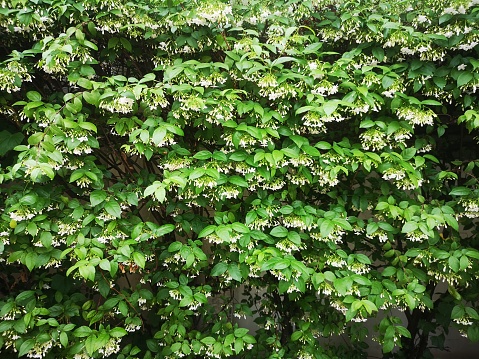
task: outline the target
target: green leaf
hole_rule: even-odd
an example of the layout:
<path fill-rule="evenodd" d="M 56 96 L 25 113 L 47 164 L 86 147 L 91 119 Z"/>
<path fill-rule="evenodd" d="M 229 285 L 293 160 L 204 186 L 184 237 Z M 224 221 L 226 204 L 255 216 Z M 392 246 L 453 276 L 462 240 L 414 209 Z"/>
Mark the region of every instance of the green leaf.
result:
<path fill-rule="evenodd" d="M 24 341 L 20 347 L 18 352 L 18 356 L 21 357 L 25 355 L 33 348 L 35 344 L 35 340 L 33 339 L 28 339 Z"/>
<path fill-rule="evenodd" d="M 0 132 L 0 157 L 5 155 L 8 151 L 12 150 L 22 142 L 24 138 L 23 134 L 19 132 L 15 133 L 12 133 L 6 130 L 4 130 Z"/>
<path fill-rule="evenodd" d="M 286 237 L 288 234 L 288 230 L 285 228 L 281 226 L 277 226 L 271 230 L 270 235 L 281 238 Z"/>
<path fill-rule="evenodd" d="M 193 158 L 201 160 L 206 160 L 211 158 L 212 157 L 212 153 L 210 151 L 202 150 L 204 151 L 197 152 L 193 157 Z"/>
<path fill-rule="evenodd" d="M 181 66 L 178 66 L 174 67 L 168 67 L 165 72 L 163 77 L 163 81 L 165 82 L 169 82 L 170 81 L 181 73 L 184 69 L 185 68 Z"/>
<path fill-rule="evenodd" d="M 367 314 L 372 314 L 372 312 L 377 312 L 378 310 L 377 306 L 372 302 L 368 300 L 363 300 L 361 301 L 363 306 L 366 310 L 369 313 Z"/>
<path fill-rule="evenodd" d="M 121 210 L 120 205 L 116 201 L 112 199 L 106 202 L 104 207 L 107 213 L 114 217 L 119 218 L 121 217 Z"/>
<path fill-rule="evenodd" d="M 158 146 L 161 144 L 165 137 L 167 133 L 167 130 L 163 127 L 159 127 L 155 129 L 152 136 L 152 140 L 154 144 Z"/>
<path fill-rule="evenodd" d="M 28 143 L 31 145 L 36 145 L 40 143 L 44 137 L 46 135 L 42 132 L 39 132 L 35 133 L 28 138 Z"/>
<path fill-rule="evenodd" d="M 98 107 L 98 106 L 100 102 L 100 97 L 101 95 L 99 91 L 95 90 L 94 91 L 88 92 L 83 92 L 82 96 L 87 103 L 92 105 L 96 107 Z"/>
<path fill-rule="evenodd" d="M 95 280 L 95 267 L 92 265 L 85 265 L 83 266 L 79 266 L 78 268 L 79 274 L 84 278 L 93 281 Z"/>
<path fill-rule="evenodd" d="M 78 123 L 78 126 L 83 129 L 97 133 L 97 129 L 96 125 L 90 122 L 87 122 L 83 121 Z"/>
<path fill-rule="evenodd" d="M 77 85 L 81 87 L 89 90 L 93 88 L 93 83 L 89 80 L 85 78 L 79 78 L 77 82 Z"/>
<path fill-rule="evenodd" d="M 466 196 L 471 194 L 471 190 L 469 188 L 465 187 L 455 187 L 450 191 L 449 195 L 454 196 Z"/>
<path fill-rule="evenodd" d="M 35 222 L 30 222 L 27 226 L 27 228 L 26 229 L 29 234 L 34 237 L 36 236 L 38 232 L 38 228 Z"/>
<path fill-rule="evenodd" d="M 139 267 L 143 269 L 145 268 L 146 260 L 144 254 L 139 252 L 133 252 L 133 254 L 132 256 L 134 261 Z"/>
<path fill-rule="evenodd" d="M 90 356 L 92 356 L 94 352 L 99 348 L 97 348 L 98 344 L 98 338 L 94 335 L 92 334 L 86 339 L 85 344 L 85 348 L 87 352 Z"/>
<path fill-rule="evenodd" d="M 81 326 L 74 330 L 73 335 L 76 337 L 82 338 L 80 337 L 85 337 L 89 336 L 92 332 L 92 329 L 86 326 Z"/>
<path fill-rule="evenodd" d="M 240 187 L 248 187 L 248 182 L 244 179 L 236 175 L 229 177 L 228 180 L 231 183 Z"/>
<path fill-rule="evenodd" d="M 381 274 L 385 277 L 389 277 L 395 275 L 396 273 L 396 268 L 392 266 L 388 266 L 383 270 Z"/>
<path fill-rule="evenodd" d="M 42 99 L 42 98 L 41 94 L 36 91 L 28 91 L 26 94 L 27 98 L 31 101 L 41 101 Z"/>
<path fill-rule="evenodd" d="M 213 225 L 209 225 L 202 229 L 198 235 L 198 238 L 203 238 L 215 232 L 217 226 Z"/>
<path fill-rule="evenodd" d="M 353 279 L 350 277 L 345 277 L 341 278 L 338 278 L 334 280 L 334 287 L 340 295 L 345 295 L 347 291 L 349 291 L 351 287 L 353 284 Z"/>
<path fill-rule="evenodd" d="M 61 332 L 60 335 L 60 342 L 62 345 L 62 346 L 66 348 L 68 345 L 68 334 L 65 332 Z"/>
<path fill-rule="evenodd" d="M 335 225 L 333 221 L 328 219 L 324 219 L 321 224 L 320 227 L 320 232 L 322 237 L 328 237 L 329 235 L 333 230 L 335 226 Z"/>
<path fill-rule="evenodd" d="M 15 302 L 19 305 L 24 305 L 28 302 L 35 297 L 35 291 L 31 290 L 27 290 L 22 292 L 15 297 Z"/>
<path fill-rule="evenodd" d="M 234 330 L 234 333 L 235 337 L 241 338 L 245 336 L 249 331 L 249 329 L 245 328 L 238 328 Z"/>
<path fill-rule="evenodd" d="M 243 278 L 242 274 L 237 264 L 231 264 L 229 265 L 228 266 L 228 272 L 231 278 L 235 280 L 236 281 L 241 282 Z"/>
<path fill-rule="evenodd" d="M 200 341 L 206 345 L 210 346 L 214 344 L 215 342 L 216 344 L 216 339 L 210 336 L 209 336 L 207 337 L 206 337 L 200 340 Z"/>
<path fill-rule="evenodd" d="M 479 327 L 476 325 L 471 325 L 473 326 L 469 326 L 467 330 L 467 336 L 470 341 L 475 342 L 479 341 Z"/>
<path fill-rule="evenodd" d="M 410 221 L 405 223 L 402 228 L 402 233 L 409 233 L 415 231 L 417 228 L 418 230 L 418 224 L 419 223 Z"/>
<path fill-rule="evenodd" d="M 303 147 L 302 145 L 302 150 L 307 154 L 311 156 L 319 157 L 321 154 L 315 147 L 308 145 L 304 145 Z"/>
<path fill-rule="evenodd" d="M 471 72 L 463 71 L 465 72 L 461 72 L 457 79 L 457 86 L 460 87 L 470 82 L 474 77 L 472 73 Z"/>
<path fill-rule="evenodd" d="M 35 267 L 36 260 L 37 258 L 37 254 L 33 252 L 30 252 L 26 254 L 25 258 L 24 263 L 31 272 Z"/>
<path fill-rule="evenodd" d="M 338 101 L 336 100 L 331 100 L 323 104 L 323 109 L 326 115 L 329 116 L 335 112 L 338 106 Z"/>
<path fill-rule="evenodd" d="M 236 338 L 234 342 L 234 349 L 235 353 L 240 353 L 244 348 L 244 342 L 242 338 Z"/>
<path fill-rule="evenodd" d="M 211 276 L 219 276 L 223 274 L 228 270 L 228 266 L 226 263 L 220 262 L 221 263 L 217 263 L 212 269 L 210 273 Z"/>
<path fill-rule="evenodd" d="M 109 333 L 110 336 L 115 338 L 119 338 L 124 336 L 128 334 L 128 333 L 124 328 L 120 327 L 116 327 L 112 329 L 111 329 Z"/>
<path fill-rule="evenodd" d="M 460 263 L 459 259 L 454 256 L 450 256 L 448 259 L 448 263 L 450 268 L 456 273 L 460 270 Z"/>
<path fill-rule="evenodd" d="M 91 192 L 90 197 L 90 202 L 92 207 L 96 206 L 103 202 L 107 198 L 107 194 L 105 191 L 101 190 L 95 190 Z"/>
<path fill-rule="evenodd" d="M 379 61 L 382 62 L 384 59 L 385 54 L 383 48 L 379 47 L 375 47 L 372 49 L 372 53 L 375 58 Z"/>

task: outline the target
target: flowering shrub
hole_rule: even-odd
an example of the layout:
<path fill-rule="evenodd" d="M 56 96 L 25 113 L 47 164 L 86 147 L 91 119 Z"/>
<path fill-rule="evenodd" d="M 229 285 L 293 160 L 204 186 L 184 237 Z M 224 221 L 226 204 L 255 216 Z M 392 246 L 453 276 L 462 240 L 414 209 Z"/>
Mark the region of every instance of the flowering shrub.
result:
<path fill-rule="evenodd" d="M 444 349 L 444 337 L 453 326 L 472 340 L 479 340 L 479 239 L 476 226 L 479 215 L 479 165 L 476 135 L 479 122 L 477 91 L 479 84 L 479 0 L 372 1 L 296 0 L 142 0 L 127 3 L 119 0 L 51 1 L 3 0 L 0 9 L 0 327 L 0 351 L 4 357 L 89 359 L 94 358 L 364 358 L 368 349 L 364 339 L 372 336 L 389 358 L 432 358 L 430 347 Z M 374 316 L 378 324 L 368 331 L 363 322 Z M 346 341 L 333 340 L 342 334 Z"/>

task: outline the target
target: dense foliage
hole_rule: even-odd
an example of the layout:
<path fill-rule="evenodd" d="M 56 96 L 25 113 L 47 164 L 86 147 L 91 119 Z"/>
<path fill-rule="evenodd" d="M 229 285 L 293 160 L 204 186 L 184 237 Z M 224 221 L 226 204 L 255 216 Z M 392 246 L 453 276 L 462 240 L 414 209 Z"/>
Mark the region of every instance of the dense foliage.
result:
<path fill-rule="evenodd" d="M 2 358 L 224 358 L 361 358 L 367 349 L 364 339 L 369 335 L 381 345 L 386 358 L 431 358 L 430 347 L 442 348 L 449 327 L 456 327 L 473 341 L 479 339 L 479 238 L 475 224 L 479 213 L 479 165 L 476 136 L 479 119 L 477 91 L 479 84 L 479 0 L 374 1 L 292 0 L 142 0 L 131 2 L 115 0 L 2 0 L 0 8 L 0 349 Z M 378 324 L 369 334 L 363 321 L 376 316 Z M 342 334 L 347 341 L 330 341 Z M 240 317 L 255 321 L 248 327 Z"/>

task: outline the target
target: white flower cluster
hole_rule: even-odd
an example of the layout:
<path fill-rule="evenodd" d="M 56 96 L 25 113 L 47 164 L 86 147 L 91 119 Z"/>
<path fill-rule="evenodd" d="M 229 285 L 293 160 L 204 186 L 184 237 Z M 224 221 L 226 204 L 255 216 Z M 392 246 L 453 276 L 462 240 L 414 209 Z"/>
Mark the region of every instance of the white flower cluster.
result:
<path fill-rule="evenodd" d="M 389 86 L 386 90 L 382 92 L 382 95 L 388 98 L 394 98 L 396 92 L 400 92 L 398 93 L 404 92 L 405 88 L 404 84 L 402 80 L 395 80 L 392 85 Z"/>
<path fill-rule="evenodd" d="M 421 186 L 424 181 L 423 179 L 418 178 L 416 183 L 413 181 L 403 168 L 399 167 L 390 167 L 383 172 L 382 178 L 385 180 L 393 180 L 396 185 L 400 188 L 406 190 L 411 190 Z"/>
<path fill-rule="evenodd" d="M 360 135 L 361 143 L 363 149 L 366 150 L 380 151 L 381 150 L 388 145 L 386 134 L 385 132 L 374 128 L 370 128 Z"/>
<path fill-rule="evenodd" d="M 243 193 L 243 191 L 238 190 L 238 187 L 228 185 L 226 186 L 222 186 L 218 187 L 218 197 L 223 200 L 226 199 L 238 198 L 239 195 Z"/>
<path fill-rule="evenodd" d="M 207 88 L 216 88 L 226 83 L 227 79 L 227 77 L 222 76 L 221 73 L 217 72 L 213 72 L 213 73 L 207 76 L 203 76 L 193 83 L 196 86 L 201 86 Z"/>
<path fill-rule="evenodd" d="M 106 16 L 102 17 L 101 17 L 95 21 L 95 26 L 97 31 L 103 34 L 107 33 L 116 34 L 114 33 L 119 33 L 122 26 L 122 23 L 113 18 Z M 113 3 L 109 1 L 108 1 L 104 3 Z M 122 8 L 121 6 L 120 4 L 120 8 Z"/>
<path fill-rule="evenodd" d="M 138 325 L 132 323 L 130 323 L 125 326 L 125 330 L 128 332 L 133 332 L 137 331 L 141 329 L 141 327 L 142 326 Z"/>
<path fill-rule="evenodd" d="M 246 152 L 251 153 L 258 147 L 266 147 L 272 142 L 270 138 L 266 137 L 262 139 L 257 139 L 245 132 L 242 132 L 238 143 L 239 147 L 244 148 Z M 235 148 L 233 141 L 233 133 L 225 133 L 220 136 L 226 142 L 225 147 Z M 265 160 L 261 160 L 260 163 L 268 166 L 268 164 Z"/>
<path fill-rule="evenodd" d="M 234 118 L 235 114 L 234 110 L 235 110 L 233 103 L 225 101 L 220 101 L 219 103 L 215 104 L 213 108 L 207 113 L 205 118 L 207 122 L 218 125 L 226 121 L 230 120 Z"/>
<path fill-rule="evenodd" d="M 477 79 L 473 78 L 472 80 L 465 84 L 460 87 L 460 89 L 466 93 L 471 94 L 472 94 L 476 93 L 479 87 L 479 79 Z"/>
<path fill-rule="evenodd" d="M 310 167 L 312 166 L 314 162 L 312 158 L 308 155 L 301 153 L 297 157 L 293 158 L 292 156 L 287 162 L 286 160 L 284 165 L 287 166 L 289 163 L 291 166 L 298 167 L 303 166 Z"/>
<path fill-rule="evenodd" d="M 271 14 L 271 10 L 270 9 L 266 7 L 261 7 L 256 13 L 252 15 L 248 18 L 248 17 L 244 19 L 243 20 L 250 23 L 250 24 L 255 25 L 259 23 L 263 23 L 266 22 Z M 238 26 L 241 26 L 241 21 L 239 24 L 238 22 Z"/>
<path fill-rule="evenodd" d="M 162 163 L 157 166 L 161 169 L 162 169 L 170 171 L 176 171 L 174 170 L 189 168 L 192 162 L 191 158 L 185 157 L 182 158 L 178 157 L 170 157 L 172 158 L 165 159 Z M 248 168 L 250 168 L 249 165 Z"/>
<path fill-rule="evenodd" d="M 31 210 L 27 208 L 24 208 L 13 211 L 9 213 L 10 219 L 14 220 L 14 221 L 18 222 L 31 219 L 37 214 L 40 214 L 35 212 L 31 212 Z"/>
<path fill-rule="evenodd" d="M 232 5 L 218 1 L 199 1 L 198 6 L 195 10 L 196 17 L 192 17 L 188 18 L 187 22 L 191 25 L 195 25 L 206 26 L 213 25 L 217 26 L 221 28 L 225 28 L 231 26 L 230 22 L 232 15 Z"/>
<path fill-rule="evenodd" d="M 7 91 L 8 93 L 15 92 L 20 90 L 20 86 L 22 81 L 31 82 L 32 78 L 27 69 L 24 65 L 17 61 L 9 61 L 5 67 L 0 67 L 0 91 Z"/>
<path fill-rule="evenodd" d="M 427 273 L 428 276 L 434 278 L 438 283 L 443 282 L 447 283 L 452 286 L 456 286 L 461 280 L 462 282 L 462 278 L 459 274 L 448 271 L 450 272 L 448 272 L 446 267 L 444 267 L 442 271 L 437 270 L 429 269 Z M 467 282 L 466 284 L 466 288 L 468 286 Z"/>
<path fill-rule="evenodd" d="M 411 241 L 414 242 L 421 242 L 428 239 L 428 235 L 424 234 L 423 232 L 419 230 L 415 230 L 406 234 L 406 238 Z"/>
<path fill-rule="evenodd" d="M 180 103 L 180 107 L 172 112 L 173 117 L 177 119 L 189 120 L 194 118 L 199 115 L 197 114 L 207 108 L 206 104 L 203 98 L 199 96 L 195 95 L 191 95 L 187 96 L 182 96 L 177 99 Z"/>
<path fill-rule="evenodd" d="M 329 265 L 333 267 L 340 268 L 346 268 L 347 264 L 345 260 L 339 256 L 335 254 L 331 254 L 333 255 L 328 256 L 326 260 L 326 265 Z"/>
<path fill-rule="evenodd" d="M 387 39 L 387 41 L 382 45 L 387 48 L 390 47 L 394 47 L 398 45 L 401 46 L 405 46 L 409 44 L 410 42 L 409 34 L 406 32 L 398 30 L 392 32 L 391 33 Z"/>
<path fill-rule="evenodd" d="M 326 296 L 330 296 L 335 290 L 333 286 L 333 285 L 326 281 L 324 281 L 320 283 L 318 289 L 318 295 L 320 295 L 322 294 Z"/>
<path fill-rule="evenodd" d="M 98 350 L 99 354 L 103 355 L 105 357 L 118 353 L 120 351 L 120 347 L 119 343 L 121 342 L 121 338 L 115 338 L 111 337 L 104 347 L 103 347 Z"/>
<path fill-rule="evenodd" d="M 41 359 L 45 357 L 48 353 L 48 351 L 52 348 L 53 344 L 54 343 L 50 340 L 43 343 L 41 343 L 35 342 L 34 346 L 28 351 L 27 356 L 29 358 Z"/>
<path fill-rule="evenodd" d="M 300 130 L 300 132 L 314 134 L 326 133 L 327 129 L 324 122 L 323 117 L 319 112 L 309 111 L 302 117 L 303 125 Z"/>
<path fill-rule="evenodd" d="M 85 9 L 92 10 L 96 10 L 100 9 L 108 11 L 111 10 L 116 9 L 120 9 L 124 10 L 124 8 L 121 2 L 117 0 L 103 0 L 100 2 L 85 2 L 84 7 L 85 5 Z"/>
<path fill-rule="evenodd" d="M 91 359 L 91 356 L 89 355 L 85 352 L 82 352 L 75 354 L 73 358 L 74 359 Z"/>
<path fill-rule="evenodd" d="M 391 167 L 389 168 L 383 172 L 382 178 L 385 180 L 401 180 L 405 178 L 406 174 L 403 168 L 397 167 Z"/>
<path fill-rule="evenodd" d="M 373 72 L 368 72 L 370 73 L 366 73 L 362 80 L 361 84 L 369 88 L 373 86 L 373 85 L 377 85 L 381 84 L 381 77 L 376 74 Z"/>
<path fill-rule="evenodd" d="M 385 243 L 388 239 L 388 235 L 387 232 L 381 229 L 380 229 L 375 232 L 371 234 L 366 234 L 366 237 L 369 239 L 378 239 L 381 243 Z"/>
<path fill-rule="evenodd" d="M 424 182 L 424 179 L 420 178 L 416 178 L 416 181 L 412 180 L 411 177 L 406 177 L 402 179 L 397 181 L 396 184 L 400 189 L 407 190 L 413 190 L 418 188 L 421 187 Z"/>
<path fill-rule="evenodd" d="M 323 193 L 325 193 L 330 189 L 328 188 L 336 186 L 339 182 L 339 179 L 337 177 L 330 169 L 321 167 L 322 166 L 318 166 L 312 169 L 312 174 L 316 176 L 318 176 L 318 184 L 320 187 L 324 187 L 322 190 Z"/>
<path fill-rule="evenodd" d="M 82 226 L 81 222 L 72 222 L 68 223 L 64 222 L 59 222 L 58 225 L 58 235 L 61 236 L 66 236 L 71 235 L 77 233 L 77 232 Z"/>
<path fill-rule="evenodd" d="M 2 241 L 4 245 L 8 245 L 10 242 L 10 233 L 7 231 L 3 231 L 1 232 L 0 233 L 0 241 Z"/>
<path fill-rule="evenodd" d="M 462 14 L 466 14 L 469 8 L 475 6 L 479 4 L 479 0 L 467 0 L 463 1 L 458 1 L 454 2 L 447 7 L 443 9 L 442 14 L 449 14 L 453 15 Z"/>
<path fill-rule="evenodd" d="M 479 217 L 479 199 L 461 199 L 459 203 L 464 207 L 464 211 L 460 214 L 461 216 L 473 219 Z"/>
<path fill-rule="evenodd" d="M 158 109 L 158 107 L 162 108 L 166 108 L 169 104 L 168 100 L 166 99 L 162 90 L 160 89 L 149 89 L 145 92 L 144 92 L 142 97 L 143 101 L 147 104 L 151 111 L 154 111 Z M 109 111 L 112 112 L 116 112 L 114 111 Z"/>
<path fill-rule="evenodd" d="M 323 80 L 314 87 L 311 91 L 312 94 L 324 97 L 324 96 L 336 94 L 337 93 L 339 88 L 337 84 L 334 84 L 326 80 Z M 315 64 L 312 67 L 317 66 L 316 62 L 309 64 L 311 68 L 311 64 Z"/>
<path fill-rule="evenodd" d="M 303 175 L 304 174 L 298 173 L 293 174 L 291 173 L 287 173 L 286 176 L 287 180 L 293 184 L 301 186 L 305 185 L 310 183 L 310 180 Z"/>
<path fill-rule="evenodd" d="M 341 244 L 342 242 L 342 238 L 345 232 L 340 226 L 334 226 L 333 230 L 329 233 L 326 237 L 321 235 L 319 232 L 314 232 L 310 233 L 310 237 L 316 240 L 324 242 L 332 242 L 336 244 Z"/>
<path fill-rule="evenodd" d="M 396 145 L 401 144 L 405 146 L 405 141 L 411 138 L 412 137 L 412 133 L 408 130 L 404 128 L 400 128 L 388 136 L 388 140 L 392 140 L 392 143 L 395 143 Z"/>
<path fill-rule="evenodd" d="M 53 46 L 58 47 L 53 50 L 48 49 L 49 44 L 48 42 L 44 44 L 43 49 L 45 53 L 49 53 L 50 56 L 46 56 L 37 63 L 37 67 L 41 68 L 48 74 L 65 74 L 67 71 L 67 67 L 70 63 L 76 59 L 81 62 L 84 63 L 93 59 L 89 53 L 88 48 L 84 47 L 78 46 L 74 49 L 72 49 L 72 53 L 65 51 L 60 51 L 61 48 L 55 41 Z"/>
<path fill-rule="evenodd" d="M 2 335 L 4 342 L 4 346 L 5 350 L 9 349 L 10 347 L 13 352 L 17 352 L 17 350 L 15 346 L 15 343 L 20 337 L 16 331 L 14 330 L 8 330 L 4 332 L 3 331 Z"/>
<path fill-rule="evenodd" d="M 286 184 L 286 182 L 281 178 L 276 177 L 270 180 L 266 180 L 264 177 L 260 176 L 255 176 L 249 184 L 248 190 L 253 191 L 258 187 L 264 189 L 268 189 L 273 191 L 277 191 L 283 188 Z"/>
<path fill-rule="evenodd" d="M 352 272 L 356 274 L 361 275 L 368 273 L 369 273 L 370 269 L 366 264 L 359 262 L 354 262 L 348 265 L 348 269 L 352 271 Z"/>
<path fill-rule="evenodd" d="M 96 237 L 96 239 L 101 243 L 106 244 L 116 239 L 126 239 L 127 235 L 123 232 L 117 229 L 113 229 L 115 230 L 109 231 L 105 230 Z"/>
<path fill-rule="evenodd" d="M 287 239 L 283 239 L 278 241 L 275 245 L 276 248 L 285 253 L 290 254 L 294 252 L 298 252 L 305 247 L 302 245 L 297 245 L 289 240 Z"/>
<path fill-rule="evenodd" d="M 308 220 L 308 217 L 299 216 L 295 214 L 290 214 L 286 215 L 282 218 L 283 226 L 287 228 L 298 228 L 304 231 L 309 231 L 313 229 L 318 227 L 318 225 L 311 220 Z"/>
<path fill-rule="evenodd" d="M 267 74 L 258 81 L 257 84 L 260 88 L 259 94 L 264 97 L 266 97 L 270 100 L 282 99 L 287 98 L 293 98 L 297 96 L 297 91 L 294 87 L 289 84 L 285 82 L 279 84 L 276 77 L 272 74 Z"/>
<path fill-rule="evenodd" d="M 473 320 L 469 317 L 463 316 L 465 317 L 460 318 L 456 318 L 452 320 L 457 324 L 467 326 L 471 326 L 473 324 Z"/>
<path fill-rule="evenodd" d="M 2 320 L 7 321 L 11 321 L 17 319 L 19 315 L 26 314 L 26 310 L 24 308 L 18 307 L 13 307 L 12 309 L 1 316 Z"/>
<path fill-rule="evenodd" d="M 279 280 L 289 281 L 289 280 L 293 279 L 297 280 L 300 276 L 301 278 L 301 273 L 293 269 L 292 271 L 291 269 L 291 274 L 287 275 L 283 272 L 280 270 L 271 270 L 270 272 Z"/>
<path fill-rule="evenodd" d="M 399 119 L 407 120 L 413 127 L 417 125 L 421 126 L 426 125 L 434 125 L 434 119 L 436 115 L 432 110 L 428 109 L 423 109 L 415 107 L 408 106 L 406 107 L 401 107 L 397 109 L 396 113 Z"/>
<path fill-rule="evenodd" d="M 130 113 L 133 109 L 134 101 L 131 97 L 119 96 L 108 100 L 106 98 L 100 102 L 99 107 L 113 113 L 120 113 L 125 114 Z"/>

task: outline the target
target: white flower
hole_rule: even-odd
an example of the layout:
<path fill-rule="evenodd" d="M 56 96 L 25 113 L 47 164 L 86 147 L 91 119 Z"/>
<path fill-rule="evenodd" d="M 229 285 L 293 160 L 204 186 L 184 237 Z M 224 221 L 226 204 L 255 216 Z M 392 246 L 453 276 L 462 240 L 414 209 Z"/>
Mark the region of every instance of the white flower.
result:
<path fill-rule="evenodd" d="M 419 15 L 416 20 L 417 20 L 418 23 L 421 23 L 430 22 L 426 16 L 424 15 Z"/>

